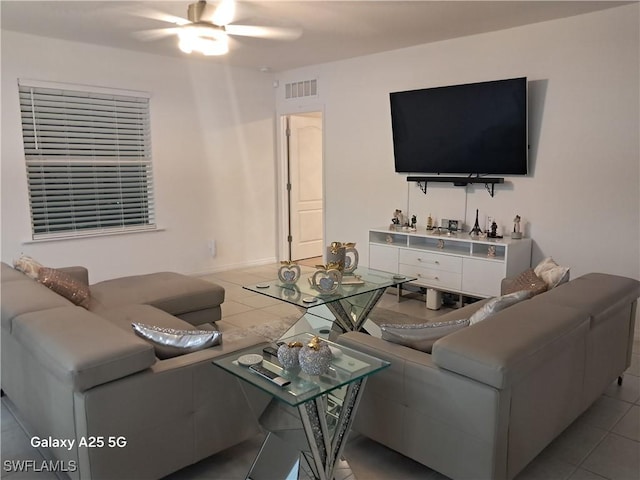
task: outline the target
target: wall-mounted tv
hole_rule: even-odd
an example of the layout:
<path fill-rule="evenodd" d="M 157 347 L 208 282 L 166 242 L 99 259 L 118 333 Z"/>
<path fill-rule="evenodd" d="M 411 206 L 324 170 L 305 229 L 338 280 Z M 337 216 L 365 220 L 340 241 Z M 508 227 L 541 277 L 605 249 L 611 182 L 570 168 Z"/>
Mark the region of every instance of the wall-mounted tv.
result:
<path fill-rule="evenodd" d="M 527 78 L 518 78 L 390 93 L 390 99 L 395 166 L 395 171 L 401 173 L 456 174 L 481 175 L 485 174 L 514 175 L 526 175 L 528 151 L 527 122 Z"/>

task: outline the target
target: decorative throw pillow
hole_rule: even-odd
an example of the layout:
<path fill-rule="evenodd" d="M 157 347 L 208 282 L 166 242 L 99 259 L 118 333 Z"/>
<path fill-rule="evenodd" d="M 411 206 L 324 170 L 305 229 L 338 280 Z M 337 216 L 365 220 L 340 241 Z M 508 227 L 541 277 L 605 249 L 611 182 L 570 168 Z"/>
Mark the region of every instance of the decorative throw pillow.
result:
<path fill-rule="evenodd" d="M 382 331 L 382 339 L 418 350 L 431 353 L 432 348 L 435 341 L 449 334 L 469 325 L 469 319 L 459 319 L 455 320 L 442 322 L 431 322 L 419 324 L 381 324 L 380 327 Z"/>
<path fill-rule="evenodd" d="M 473 325 L 504 309 L 521 301 L 532 297 L 534 293 L 530 290 L 523 290 L 512 293 L 493 298 L 486 303 L 469 318 L 469 324 Z"/>
<path fill-rule="evenodd" d="M 41 267 L 38 272 L 37 280 L 58 294 L 66 298 L 75 304 L 85 308 L 89 308 L 90 296 L 90 291 L 88 286 L 78 281 L 66 273 L 53 268 Z"/>
<path fill-rule="evenodd" d="M 13 261 L 13 265 L 16 270 L 20 271 L 32 279 L 37 280 L 38 278 L 38 273 L 40 269 L 43 265 L 36 261 L 31 257 L 25 255 L 21 255 L 19 259 Z"/>
<path fill-rule="evenodd" d="M 220 344 L 222 339 L 222 333 L 218 331 L 200 330 L 179 330 L 171 328 L 158 327 L 134 322 L 131 326 L 137 335 L 148 341 L 154 346 L 156 355 L 159 359 L 165 359 L 200 350 L 208 348 Z"/>
<path fill-rule="evenodd" d="M 547 257 L 538 264 L 534 269 L 534 273 L 546 283 L 549 290 L 565 282 L 569 281 L 570 273 L 569 267 L 563 267 L 558 265 L 551 257 Z"/>
<path fill-rule="evenodd" d="M 509 294 L 524 290 L 531 290 L 535 296 L 536 295 L 545 292 L 548 288 L 546 282 L 536 275 L 533 268 L 531 268 L 524 271 L 517 276 L 509 280 L 509 284 L 504 289 L 503 294 Z"/>

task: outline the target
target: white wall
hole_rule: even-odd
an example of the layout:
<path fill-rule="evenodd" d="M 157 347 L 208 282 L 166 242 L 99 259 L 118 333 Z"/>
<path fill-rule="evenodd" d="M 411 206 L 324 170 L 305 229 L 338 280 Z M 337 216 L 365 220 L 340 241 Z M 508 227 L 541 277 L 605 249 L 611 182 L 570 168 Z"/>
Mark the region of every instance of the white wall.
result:
<path fill-rule="evenodd" d="M 396 207 L 415 215 L 423 228 L 430 213 L 436 218 L 458 218 L 472 226 L 478 208 L 482 227 L 488 214 L 496 217 L 502 228 L 510 231 L 515 214 L 521 215 L 526 234 L 534 240 L 533 263 L 552 255 L 559 263 L 570 266 L 573 277 L 595 270 L 640 278 L 640 152 L 639 10 L 638 3 L 590 14 L 300 69 L 279 74 L 280 84 L 317 77 L 321 102 L 325 113 L 325 163 L 326 241 L 356 241 L 367 263 L 367 228 L 387 226 Z M 516 77 L 527 76 L 530 83 L 530 111 L 531 175 L 525 178 L 508 177 L 508 184 L 498 186 L 492 199 L 481 184 L 465 188 L 444 184 L 430 184 L 426 195 L 414 184 L 408 184 L 404 175 L 394 174 L 390 115 L 388 93 L 395 91 Z M 278 99 L 278 109 L 304 109 L 303 102 Z"/>
<path fill-rule="evenodd" d="M 276 260 L 276 196 L 274 112 L 324 111 L 326 240 L 357 241 L 366 264 L 367 228 L 388 225 L 395 207 L 417 214 L 420 226 L 428 216 L 466 219 L 471 225 L 478 207 L 481 221 L 492 214 L 506 230 L 515 214 L 520 214 L 534 242 L 534 263 L 548 254 L 572 268 L 573 277 L 589 271 L 604 271 L 640 278 L 639 12 L 636 4 L 576 17 L 305 68 L 278 75 L 282 89 L 285 82 L 318 78 L 320 96 L 309 101 L 274 101 L 271 75 L 197 61 L 155 56 L 2 31 L 1 260 L 9 262 L 23 251 L 50 265 L 84 264 L 90 268 L 92 281 L 124 274 L 163 270 L 199 273 Z M 18 77 L 149 91 L 152 95 L 152 139 L 160 232 L 42 243 L 25 243 L 30 237 L 26 183 L 20 131 L 16 81 Z M 506 78 L 526 75 L 531 83 L 532 176 L 508 179 L 509 185 L 498 186 L 494 199 L 479 185 L 465 189 L 448 185 L 430 185 L 427 195 L 394 172 L 388 92 L 408 89 Z M 207 240 L 217 239 L 218 256 L 210 258 Z"/>
<path fill-rule="evenodd" d="M 276 260 L 274 130 L 274 96 L 271 76 L 248 70 L 216 65 L 206 61 L 164 57 L 19 34 L 4 30 L 2 34 L 2 260 L 9 263 L 23 252 L 50 266 L 77 264 L 89 267 L 92 282 L 120 275 L 165 270 L 189 273 L 201 273 L 243 265 L 272 262 Z M 151 128 L 158 224 L 163 231 L 63 241 L 30 243 L 31 234 L 17 91 L 17 78 L 24 78 L 146 91 L 151 93 Z M 217 241 L 217 257 L 211 258 L 207 245 L 209 238 Z"/>

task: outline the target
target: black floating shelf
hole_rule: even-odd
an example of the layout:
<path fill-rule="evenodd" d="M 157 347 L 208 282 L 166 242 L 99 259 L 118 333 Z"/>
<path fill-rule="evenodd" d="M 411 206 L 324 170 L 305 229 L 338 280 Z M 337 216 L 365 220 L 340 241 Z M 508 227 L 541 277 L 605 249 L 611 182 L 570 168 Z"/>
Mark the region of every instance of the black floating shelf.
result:
<path fill-rule="evenodd" d="M 495 184 L 500 184 L 504 183 L 504 178 L 500 177 L 466 177 L 444 176 L 407 176 L 407 182 L 416 182 L 425 194 L 426 194 L 428 182 L 452 183 L 456 186 L 465 186 L 469 184 L 478 184 L 476 183 L 484 184 L 492 198 L 494 195 L 494 188 Z"/>

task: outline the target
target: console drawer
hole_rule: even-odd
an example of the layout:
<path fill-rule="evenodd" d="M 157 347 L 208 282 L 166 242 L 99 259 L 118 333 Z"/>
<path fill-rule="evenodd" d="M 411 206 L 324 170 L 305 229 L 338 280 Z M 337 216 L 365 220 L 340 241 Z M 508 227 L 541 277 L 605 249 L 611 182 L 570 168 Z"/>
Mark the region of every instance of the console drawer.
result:
<path fill-rule="evenodd" d="M 400 274 L 418 278 L 413 283 L 423 286 L 427 286 L 438 289 L 460 291 L 462 283 L 462 274 L 448 271 L 431 268 L 420 267 L 404 264 L 400 264 Z"/>
<path fill-rule="evenodd" d="M 446 271 L 457 273 L 462 273 L 462 258 L 454 256 L 436 253 L 405 249 L 400 249 L 400 263 L 414 266 Z"/>

